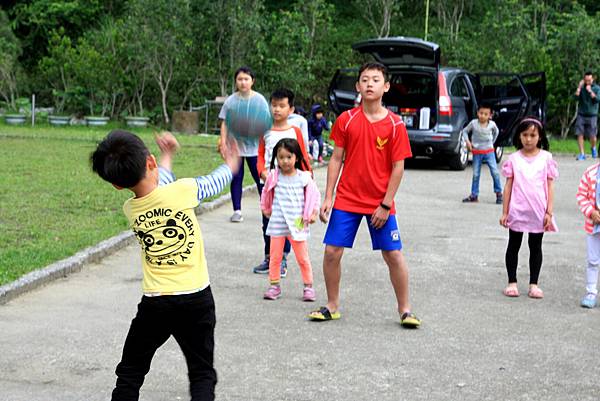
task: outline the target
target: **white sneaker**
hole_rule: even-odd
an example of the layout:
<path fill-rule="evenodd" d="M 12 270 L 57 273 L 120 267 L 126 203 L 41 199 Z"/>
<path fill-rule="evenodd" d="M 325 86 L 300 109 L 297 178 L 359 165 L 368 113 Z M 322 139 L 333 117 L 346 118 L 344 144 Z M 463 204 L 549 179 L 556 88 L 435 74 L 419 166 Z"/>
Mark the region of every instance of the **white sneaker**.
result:
<path fill-rule="evenodd" d="M 235 223 L 239 223 L 243 221 L 243 217 L 241 211 L 237 210 L 238 211 L 234 211 L 233 215 L 230 218 L 230 222 Z"/>

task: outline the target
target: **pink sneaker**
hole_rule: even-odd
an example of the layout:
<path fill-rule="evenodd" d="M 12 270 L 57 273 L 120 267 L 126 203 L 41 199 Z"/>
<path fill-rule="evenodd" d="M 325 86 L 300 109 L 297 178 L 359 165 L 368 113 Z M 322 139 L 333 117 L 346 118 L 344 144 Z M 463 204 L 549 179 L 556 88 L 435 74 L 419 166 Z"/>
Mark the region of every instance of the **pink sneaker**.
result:
<path fill-rule="evenodd" d="M 315 291 L 313 287 L 304 287 L 303 294 L 303 301 L 308 302 L 314 302 L 316 298 L 316 296 Z"/>
<path fill-rule="evenodd" d="M 281 295 L 281 288 L 278 286 L 273 285 L 268 288 L 268 289 L 264 294 L 264 299 L 273 300 L 274 300 L 278 299 Z"/>

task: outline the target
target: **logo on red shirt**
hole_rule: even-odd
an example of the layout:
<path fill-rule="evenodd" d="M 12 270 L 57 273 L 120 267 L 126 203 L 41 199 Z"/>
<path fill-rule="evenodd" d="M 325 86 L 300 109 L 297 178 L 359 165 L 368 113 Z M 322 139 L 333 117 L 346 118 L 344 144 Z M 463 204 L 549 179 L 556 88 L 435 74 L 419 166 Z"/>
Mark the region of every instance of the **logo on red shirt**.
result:
<path fill-rule="evenodd" d="M 377 146 L 376 146 L 378 150 L 383 150 L 385 145 L 387 144 L 389 138 L 383 139 L 381 139 L 378 135 L 377 138 Z"/>

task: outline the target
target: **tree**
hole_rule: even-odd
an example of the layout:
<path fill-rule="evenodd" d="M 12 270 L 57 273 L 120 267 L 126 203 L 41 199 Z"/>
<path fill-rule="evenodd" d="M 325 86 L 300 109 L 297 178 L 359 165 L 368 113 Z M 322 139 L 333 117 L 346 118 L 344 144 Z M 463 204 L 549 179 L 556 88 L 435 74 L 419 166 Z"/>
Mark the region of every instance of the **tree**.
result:
<path fill-rule="evenodd" d="M 76 88 L 76 80 L 73 62 L 77 56 L 75 50 L 72 45 L 71 39 L 64 35 L 64 30 L 58 30 L 51 33 L 49 40 L 48 51 L 48 55 L 42 58 L 38 65 L 39 74 L 43 77 L 45 82 L 51 87 L 55 103 L 55 111 L 59 114 L 63 112 L 68 101 L 73 111 L 82 112 L 80 107 L 81 93 L 80 88 Z"/>
<path fill-rule="evenodd" d="M 113 0 L 24 0 L 15 2 L 13 6 L 8 8 L 8 12 L 11 17 L 11 24 L 17 37 L 21 40 L 23 48 L 23 61 L 25 66 L 33 68 L 38 64 L 40 59 L 47 55 L 48 44 L 51 37 L 51 32 L 56 31 L 62 28 L 63 35 L 67 36 L 74 42 L 87 31 L 94 28 L 105 18 L 120 15 L 123 11 L 125 2 Z"/>
<path fill-rule="evenodd" d="M 138 58 L 137 64 L 147 65 L 149 74 L 156 84 L 160 92 L 163 119 L 166 124 L 170 123 L 169 112 L 169 97 L 171 85 L 179 72 L 184 70 L 184 66 L 193 48 L 193 39 L 190 35 L 189 27 L 195 22 L 191 18 L 189 1 L 183 0 L 130 0 L 129 11 L 126 21 L 128 33 L 127 37 L 131 40 L 131 49 L 136 52 L 130 56 Z"/>
<path fill-rule="evenodd" d="M 452 41 L 456 42 L 458 39 L 462 21 L 465 14 L 466 8 L 472 9 L 473 1 L 471 0 L 436 0 L 434 8 L 436 12 L 437 19 L 441 26 L 441 29 L 447 33 Z"/>
<path fill-rule="evenodd" d="M 205 5 L 204 18 L 204 24 L 200 27 L 208 33 L 214 45 L 207 49 L 211 53 L 221 95 L 224 96 L 234 91 L 232 73 L 239 67 L 243 65 L 251 65 L 261 61 L 259 54 L 264 54 L 265 25 L 267 21 L 264 11 L 264 5 L 262 0 L 215 0 Z"/>
<path fill-rule="evenodd" d="M 21 50 L 19 42 L 10 28 L 7 16 L 4 11 L 0 9 L 0 95 L 6 104 L 12 109 L 16 108 L 15 100 L 18 96 L 17 87 L 17 71 L 19 67 L 18 58 L 21 54 Z"/>
<path fill-rule="evenodd" d="M 400 2 L 397 0 L 355 0 L 354 3 L 356 7 L 360 12 L 362 16 L 369 24 L 373 30 L 374 35 L 378 37 L 388 37 L 390 33 L 392 17 L 400 11 Z"/>
<path fill-rule="evenodd" d="M 123 95 L 123 77 L 124 73 L 121 63 L 122 52 L 120 50 L 121 45 L 118 28 L 114 22 L 107 22 L 98 29 L 88 32 L 79 42 L 75 49 L 75 54 L 72 63 L 77 84 L 84 89 L 88 100 L 89 115 L 114 116 L 118 98 Z"/>
<path fill-rule="evenodd" d="M 549 114 L 554 122 L 558 123 L 562 139 L 567 136 L 576 114 L 576 102 L 573 96 L 576 87 L 584 72 L 588 70 L 597 71 L 600 64 L 600 54 L 597 47 L 600 42 L 600 16 L 590 17 L 581 6 L 575 6 L 571 13 L 555 13 L 551 24 L 548 24 L 548 44 L 547 48 L 548 62 L 545 66 L 548 79 L 548 92 Z"/>

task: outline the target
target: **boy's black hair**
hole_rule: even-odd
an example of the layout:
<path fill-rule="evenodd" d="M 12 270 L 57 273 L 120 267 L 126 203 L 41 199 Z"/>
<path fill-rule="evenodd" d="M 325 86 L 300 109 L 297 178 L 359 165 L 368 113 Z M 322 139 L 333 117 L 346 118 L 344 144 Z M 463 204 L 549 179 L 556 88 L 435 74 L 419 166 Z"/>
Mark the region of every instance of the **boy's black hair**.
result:
<path fill-rule="evenodd" d="M 478 110 L 484 108 L 489 109 L 491 113 L 492 111 L 493 113 L 493 107 L 491 103 L 487 101 L 482 101 L 478 106 Z"/>
<path fill-rule="evenodd" d="M 357 78 L 357 81 L 361 80 L 360 79 L 361 74 L 366 70 L 377 70 L 382 72 L 384 79 L 385 83 L 389 81 L 389 77 L 388 70 L 386 66 L 378 62 L 366 62 L 360 67 Z"/>
<path fill-rule="evenodd" d="M 244 73 L 250 75 L 253 81 L 254 79 L 255 81 L 255 75 L 251 68 L 247 66 L 242 66 L 235 71 L 234 76 L 234 80 L 238 78 L 237 77 L 240 73 Z"/>
<path fill-rule="evenodd" d="M 292 138 L 284 138 L 277 142 L 273 150 L 272 159 L 271 158 L 270 170 L 275 169 L 277 157 L 278 149 L 283 148 L 296 156 L 295 168 L 300 170 L 307 171 L 308 170 L 302 153 L 301 148 L 297 140 Z"/>
<path fill-rule="evenodd" d="M 302 106 L 298 106 L 296 107 L 295 108 L 295 113 L 301 116 L 306 117 L 306 111 Z"/>
<path fill-rule="evenodd" d="M 270 102 L 274 99 L 279 100 L 288 99 L 288 103 L 290 107 L 294 107 L 294 100 L 295 96 L 293 92 L 290 90 L 286 88 L 279 88 L 272 92 L 272 93 L 270 97 Z"/>
<path fill-rule="evenodd" d="M 585 76 L 589 76 L 593 75 L 592 71 L 589 70 L 585 72 L 584 75 Z"/>
<path fill-rule="evenodd" d="M 119 130 L 113 130 L 99 143 L 96 149 L 90 156 L 91 166 L 93 171 L 106 181 L 123 188 L 131 188 L 139 183 L 146 173 L 146 161 L 150 152 L 142 140 L 137 136 L 127 131 Z"/>
<path fill-rule="evenodd" d="M 540 138 L 536 146 L 549 152 L 549 142 L 547 137 L 545 131 L 543 124 L 537 118 L 529 116 L 531 117 L 525 117 L 520 121 L 516 127 L 514 136 L 513 137 L 513 144 L 517 150 L 524 148 L 520 138 L 520 134 L 528 129 L 532 126 L 536 126 Z"/>

